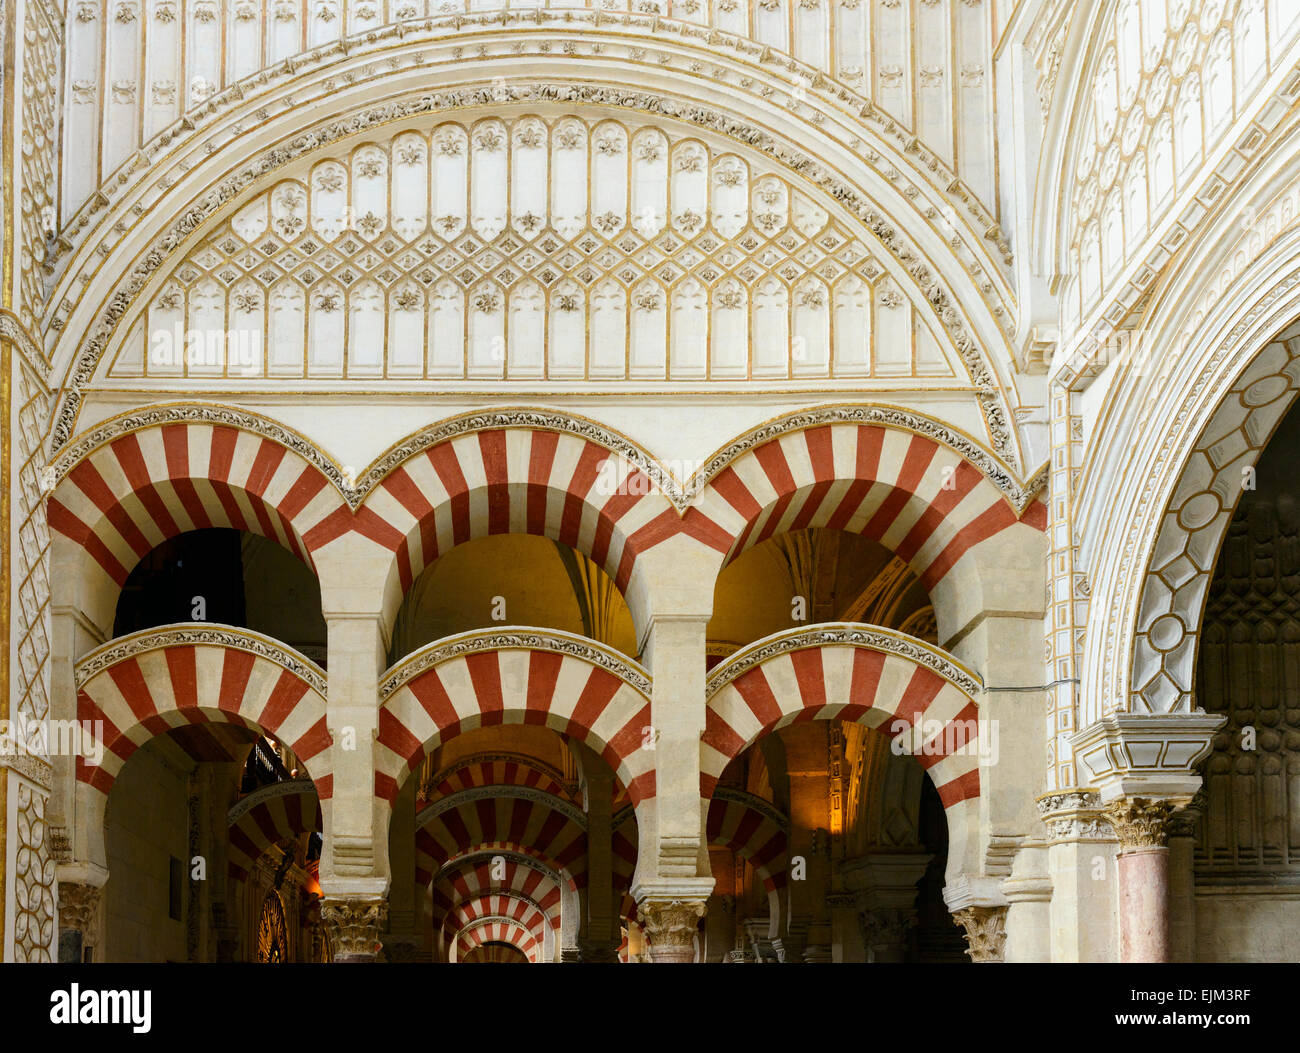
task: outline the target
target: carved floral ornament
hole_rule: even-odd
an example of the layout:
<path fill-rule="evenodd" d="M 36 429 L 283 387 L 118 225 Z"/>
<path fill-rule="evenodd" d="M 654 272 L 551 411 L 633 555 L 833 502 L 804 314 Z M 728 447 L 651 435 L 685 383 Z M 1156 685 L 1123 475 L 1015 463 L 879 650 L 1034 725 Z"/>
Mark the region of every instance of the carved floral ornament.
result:
<path fill-rule="evenodd" d="M 955 351 L 973 381 L 995 445 L 1004 459 L 1015 462 L 1015 441 L 998 388 L 975 341 L 970 336 L 947 291 L 938 286 L 933 273 L 900 241 L 898 231 L 855 197 L 832 190 L 839 203 L 867 220 L 872 241 L 882 245 L 909 270 L 909 278 L 920 286 L 922 302 L 947 332 Z M 77 363 L 55 427 L 55 443 L 66 441 L 81 397 L 80 392 L 130 299 L 130 292 L 115 297 L 102 323 L 93 330 Z M 761 237 L 775 237 L 782 225 L 792 221 L 784 211 L 795 204 L 790 192 L 785 192 L 777 199 L 781 212 L 756 211 L 753 218 Z M 676 231 L 693 238 L 706 228 L 706 216 L 690 207 L 672 215 Z M 302 233 L 303 212 L 292 207 L 275 214 L 276 233 L 288 240 Z M 146 253 L 141 264 L 125 280 L 126 290 L 142 288 L 164 257 L 158 251 Z M 490 125 L 474 135 L 476 150 L 496 150 L 505 146 L 505 136 Z M 719 193 L 744 181 L 740 168 L 722 166 L 713 182 Z M 356 217 L 357 229 L 368 238 L 379 238 L 383 228 L 381 218 L 371 213 Z M 622 221 L 615 212 L 590 217 L 595 230 L 612 237 Z M 676 153 L 679 171 L 688 172 L 703 164 L 704 153 Z M 621 148 L 621 138 L 605 133 L 595 136 L 595 150 Z M 464 141 L 463 133 L 440 133 L 434 144 L 435 151 Z M 654 294 L 638 294 L 635 306 L 642 311 L 658 310 Z M 357 170 L 361 177 L 368 172 L 377 177 L 383 162 L 366 159 Z M 454 232 L 459 216 L 439 216 L 435 228 Z M 529 226 L 529 214 L 518 217 L 524 233 L 531 234 L 541 229 L 536 216 Z M 179 221 L 179 230 L 190 230 L 201 221 L 193 211 Z M 524 132 L 530 142 L 543 133 L 539 125 L 526 125 Z M 895 289 L 882 296 L 882 306 L 898 306 Z M 797 300 L 803 306 L 815 305 L 818 297 L 799 294 Z M 176 244 L 179 232 L 160 239 L 160 245 Z M 878 264 L 865 263 L 866 275 L 879 274 Z M 480 310 L 492 310 L 491 297 L 476 304 Z M 814 166 L 813 172 L 825 186 L 827 173 Z M 754 143 L 774 147 L 762 132 Z M 721 120 L 718 115 L 690 114 L 697 119 Z M 204 200 L 211 203 L 224 199 L 222 190 Z M 609 91 L 594 88 L 595 98 L 606 99 Z M 734 135 L 737 129 L 726 123 L 721 130 Z M 414 104 L 422 108 L 430 101 L 426 97 Z M 664 107 L 664 99 L 655 99 L 655 105 Z M 798 164 L 804 171 L 811 162 Z M 843 232 L 836 237 L 843 244 Z"/>
<path fill-rule="evenodd" d="M 941 165 L 936 169 L 934 159 L 930 158 L 923 147 L 910 140 L 889 120 L 882 114 L 878 114 L 867 101 L 857 102 L 846 96 L 848 104 L 855 107 L 861 104 L 864 113 L 869 119 L 869 130 L 874 134 L 883 134 L 898 139 L 890 148 L 900 150 L 900 158 L 908 150 L 923 163 L 920 171 L 911 173 L 907 178 L 923 177 L 923 184 L 926 188 L 917 206 L 926 204 L 927 195 L 944 194 L 942 189 L 952 178 L 945 173 Z M 684 115 L 691 120 L 706 120 L 713 122 L 718 118 L 707 111 L 698 111 L 660 96 L 646 96 L 648 106 L 667 112 Z M 206 127 L 210 118 L 227 109 L 240 98 L 244 98 L 244 90 L 233 94 L 230 90 L 203 106 L 192 116 Z M 163 167 L 156 165 L 156 155 L 172 141 L 174 133 L 170 130 L 162 135 L 155 145 L 146 148 L 143 159 L 150 159 L 153 163 L 147 168 L 133 163 L 123 175 L 128 177 L 137 172 L 163 172 Z M 960 200 L 954 202 L 957 214 L 965 215 L 974 208 L 974 225 L 982 229 L 989 227 L 992 221 L 971 196 L 965 193 Z M 551 88 L 528 84 L 511 84 L 509 90 L 510 99 L 515 100 L 527 98 L 541 98 Z M 85 228 L 93 212 L 103 209 L 102 199 L 96 199 L 98 203 L 92 203 L 88 211 L 84 211 L 74 219 L 67 231 L 67 237 L 77 241 L 79 233 Z M 131 188 L 133 180 L 125 182 L 115 180 L 104 185 L 105 196 L 111 200 L 116 195 L 124 193 L 123 187 Z M 424 100 L 436 108 L 442 108 L 448 105 L 466 105 L 465 101 L 459 98 L 452 102 L 444 102 L 447 95 Z M 154 175 L 163 187 L 175 183 L 178 173 Z M 335 49 L 327 45 L 320 50 L 321 60 L 309 58 L 307 64 L 332 58 Z M 52 321 L 56 329 L 62 324 L 68 307 L 65 301 Z M 1005 322 L 1008 317 L 995 296 L 993 303 L 995 310 Z M 276 81 L 274 74 L 265 72 L 259 76 L 259 80 L 274 85 Z M 936 210 L 932 204 L 928 209 L 922 208 L 924 214 L 930 216 L 946 211 L 947 206 Z M 363 116 L 356 127 L 365 127 L 374 123 L 370 114 Z M 207 129 L 205 141 L 211 147 L 216 147 L 217 140 L 213 138 L 212 129 Z M 865 156 L 869 159 L 879 159 L 879 152 L 866 147 Z M 419 59 L 422 66 L 429 58 L 423 53 L 416 53 L 411 60 Z M 588 89 L 570 86 L 564 90 L 589 94 Z M 378 31 L 375 42 L 367 42 L 367 46 L 378 41 L 378 36 L 385 36 L 390 26 Z M 855 135 L 852 139 L 856 148 L 864 146 Z M 930 181 L 927 169 L 933 169 L 937 178 Z M 352 74 L 348 75 L 349 82 L 360 83 Z M 623 106 L 628 104 L 628 100 L 619 100 L 614 104 Z M 725 70 L 718 68 L 714 75 L 726 74 Z M 513 12 L 507 12 L 508 21 L 516 16 Z M 772 73 L 783 75 L 779 66 Z M 754 85 L 752 79 L 744 78 L 747 83 Z M 473 92 L 456 93 L 469 96 Z M 544 12 L 540 12 L 547 18 L 551 17 Z M 922 278 L 923 283 L 932 279 Z M 224 192 L 220 199 L 226 200 Z M 294 99 L 295 106 L 300 100 Z M 972 248 L 977 243 L 971 241 Z M 367 69 L 378 69 L 374 66 Z"/>

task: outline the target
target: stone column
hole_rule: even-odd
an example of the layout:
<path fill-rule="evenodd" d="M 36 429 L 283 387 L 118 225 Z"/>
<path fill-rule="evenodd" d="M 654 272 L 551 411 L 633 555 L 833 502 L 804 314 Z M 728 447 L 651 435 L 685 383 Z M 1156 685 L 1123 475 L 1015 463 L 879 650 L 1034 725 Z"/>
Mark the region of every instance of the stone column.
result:
<path fill-rule="evenodd" d="M 614 790 L 614 774 L 601 757 L 581 743 L 573 742 L 569 745 L 580 765 L 584 808 L 587 817 L 587 884 L 584 915 L 581 920 L 578 939 L 579 960 L 586 962 L 616 962 L 621 934 L 613 885 L 612 813 Z"/>
<path fill-rule="evenodd" d="M 695 930 L 713 887 L 705 834 L 705 803 L 701 795 L 701 736 L 705 727 L 706 627 L 712 614 L 713 592 L 721 555 L 685 534 L 672 537 L 638 557 L 627 598 L 640 634 L 642 664 L 649 668 L 653 680 L 650 727 L 642 730 L 644 749 L 653 750 L 655 794 L 638 804 L 639 857 L 631 891 L 650 945 L 652 962 L 692 961 Z"/>
<path fill-rule="evenodd" d="M 1077 758 L 1092 774 L 1103 803 L 1105 816 L 1121 843 L 1117 866 L 1120 962 L 1161 962 L 1170 960 L 1168 836 L 1173 815 L 1191 801 L 1202 784 L 1195 766 L 1210 752 L 1213 734 L 1226 722 L 1226 716 L 1200 712 L 1160 714 L 1114 713 L 1077 733 L 1071 741 Z"/>
<path fill-rule="evenodd" d="M 62 964 L 79 963 L 83 961 L 84 948 L 94 943 L 103 883 L 107 876 L 105 871 L 96 884 L 95 876 L 87 874 L 82 881 L 58 880 L 58 962 Z"/>
<path fill-rule="evenodd" d="M 334 963 L 368 963 L 382 960 L 381 934 L 386 921 L 387 903 L 383 898 L 370 895 L 335 897 L 327 896 L 321 905 L 321 916 L 330 938 Z"/>
<path fill-rule="evenodd" d="M 1197 824 L 1204 808 L 1204 790 L 1186 808 L 1174 816 L 1169 833 L 1169 874 L 1170 962 L 1193 962 L 1197 960 L 1196 936 L 1197 914 L 1195 892 L 1194 859 Z"/>
<path fill-rule="evenodd" d="M 1114 832 L 1103 816 L 1099 792 L 1090 789 L 1078 788 L 1041 795 L 1036 801 L 1045 829 L 1043 840 L 1047 850 L 1047 879 L 1052 889 L 1048 905 L 1049 933 L 1049 960 L 1057 962 L 1104 962 L 1116 960 L 1115 915 L 1115 870 L 1113 862 L 1118 847 Z"/>
<path fill-rule="evenodd" d="M 1119 838 L 1120 850 L 1117 862 L 1120 933 L 1120 960 L 1124 962 L 1165 962 L 1170 960 L 1169 903 L 1169 831 L 1174 814 L 1185 802 L 1134 797 L 1126 797 L 1111 803 L 1103 812 Z"/>
<path fill-rule="evenodd" d="M 699 921 L 705 914 L 705 904 L 703 900 L 654 899 L 638 904 L 638 918 L 648 939 L 651 960 L 655 963 L 689 963 L 695 960 L 695 943 Z"/>
<path fill-rule="evenodd" d="M 1051 914 L 1052 884 L 1048 874 L 1048 850 L 1042 841 L 1031 839 L 1023 844 L 1013 863 L 1011 875 L 1002 881 L 1002 891 L 1009 904 L 1006 925 L 1005 962 L 1051 962 Z"/>

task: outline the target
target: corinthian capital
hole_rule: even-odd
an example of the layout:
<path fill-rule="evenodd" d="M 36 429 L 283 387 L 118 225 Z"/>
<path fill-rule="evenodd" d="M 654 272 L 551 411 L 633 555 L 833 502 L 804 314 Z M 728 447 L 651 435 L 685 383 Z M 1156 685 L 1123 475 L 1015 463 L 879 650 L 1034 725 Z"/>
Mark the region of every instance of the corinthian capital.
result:
<path fill-rule="evenodd" d="M 651 959 L 655 962 L 691 962 L 694 956 L 693 943 L 699 921 L 705 914 L 704 900 L 648 900 L 638 905 L 638 918 L 650 942 Z"/>
<path fill-rule="evenodd" d="M 92 924 L 101 896 L 101 888 L 90 884 L 60 881 L 58 885 L 58 913 L 60 930 L 68 931 L 86 932 Z"/>
<path fill-rule="evenodd" d="M 353 897 L 337 899 L 326 899 L 321 905 L 321 918 L 329 934 L 335 962 L 364 962 L 377 960 L 381 948 L 380 933 L 387 916 L 387 901 L 381 897 Z"/>
<path fill-rule="evenodd" d="M 1128 852 L 1146 848 L 1166 847 L 1175 816 L 1190 800 L 1190 796 L 1177 798 L 1122 797 L 1105 808 L 1102 813 L 1114 830 L 1120 842 L 1120 852 Z"/>
<path fill-rule="evenodd" d="M 1004 962 L 1005 939 L 1006 906 L 969 906 L 953 912 L 954 921 L 964 929 L 968 945 L 967 952 L 973 963 Z"/>

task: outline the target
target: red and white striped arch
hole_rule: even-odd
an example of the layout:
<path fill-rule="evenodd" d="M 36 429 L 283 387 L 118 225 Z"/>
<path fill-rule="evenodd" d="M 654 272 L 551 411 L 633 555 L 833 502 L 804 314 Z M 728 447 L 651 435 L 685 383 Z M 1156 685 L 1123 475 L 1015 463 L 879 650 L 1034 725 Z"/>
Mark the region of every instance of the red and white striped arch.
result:
<path fill-rule="evenodd" d="M 775 634 L 739 651 L 709 675 L 705 730 L 701 742 L 701 791 L 710 798 L 726 765 L 762 735 L 793 722 L 820 719 L 843 719 L 877 728 L 899 741 L 900 750 L 915 755 L 934 783 L 947 810 L 979 797 L 978 678 L 937 647 L 893 630 L 849 624 L 827 624 Z"/>
<path fill-rule="evenodd" d="M 714 792 L 707 815 L 706 831 L 709 844 L 728 848 L 738 857 L 750 863 L 769 893 L 776 890 L 786 883 L 788 838 L 786 827 L 771 812 L 770 806 L 749 794 L 718 786 Z"/>
<path fill-rule="evenodd" d="M 553 916 L 555 926 L 559 924 L 562 894 L 557 878 L 537 866 L 528 866 L 511 859 L 504 860 L 499 879 L 493 877 L 493 863 L 490 855 L 480 855 L 445 866 L 433 885 L 431 897 L 435 927 L 450 918 L 458 905 L 492 893 L 512 895 L 533 904 L 549 917 Z"/>
<path fill-rule="evenodd" d="M 573 432 L 528 426 L 493 426 L 506 415 L 476 415 L 438 425 L 439 435 L 463 426 L 465 432 L 427 446 L 418 435 L 397 445 L 396 450 L 424 447 L 386 471 L 365 500 L 357 516 L 357 528 L 394 554 L 396 576 L 403 594 L 426 566 L 455 546 L 480 537 L 510 532 L 548 536 L 588 555 L 625 591 L 638 554 L 678 527 L 679 518 L 672 504 L 643 470 L 610 447 Z"/>
<path fill-rule="evenodd" d="M 480 919 L 493 916 L 510 919 L 519 923 L 540 941 L 546 928 L 558 929 L 560 924 L 558 911 L 552 916 L 542 911 L 527 899 L 512 893 L 490 891 L 472 897 L 459 903 L 448 920 L 447 930 L 451 936 L 464 930 Z"/>
<path fill-rule="evenodd" d="M 506 943 L 515 947 L 525 955 L 530 963 L 536 964 L 540 962 L 543 948 L 542 941 L 520 923 L 511 919 L 488 917 L 475 922 L 459 933 L 457 938 L 460 944 L 457 960 L 461 960 L 471 951 L 487 943 Z"/>
<path fill-rule="evenodd" d="M 509 755 L 483 759 L 469 758 L 437 774 L 428 789 L 428 800 L 434 800 L 468 789 L 492 785 L 510 785 L 531 788 L 576 803 L 556 773 L 543 764 L 523 755 Z"/>
<path fill-rule="evenodd" d="M 542 860 L 549 868 L 564 875 L 577 888 L 586 884 L 586 829 L 583 815 L 561 799 L 538 793 L 514 791 L 509 787 L 492 787 L 481 790 L 465 791 L 435 803 L 417 816 L 415 862 L 417 883 L 424 885 L 449 861 L 465 854 L 493 848 L 522 852 Z"/>
<path fill-rule="evenodd" d="M 288 745 L 310 773 L 321 801 L 332 794 L 331 743 L 325 720 L 324 673 L 304 657 L 269 638 L 244 630 L 198 624 L 139 632 L 117 640 L 88 654 L 76 667 L 78 721 L 102 722 L 104 750 L 98 765 L 81 756 L 77 760 L 77 778 L 107 795 L 123 765 L 141 745 L 173 728 L 210 721 L 242 725 L 272 735 Z"/>
<path fill-rule="evenodd" d="M 258 861 L 271 847 L 313 832 L 322 832 L 322 822 L 317 794 L 313 786 L 282 783 L 262 788 L 241 801 L 231 813 L 237 812 L 229 824 L 228 834 L 229 840 L 228 874 L 233 880 L 245 880 Z"/>
<path fill-rule="evenodd" d="M 134 416 L 110 421 L 73 446 L 55 467 L 60 476 L 48 503 L 49 527 L 77 542 L 120 588 L 137 562 L 160 543 L 185 531 L 211 527 L 234 527 L 274 539 L 312 566 L 312 552 L 352 528 L 352 514 L 338 489 L 322 469 L 281 443 L 255 431 L 220 422 L 215 407 L 209 414 L 214 420 L 168 419 L 166 409 L 141 416 L 146 423 L 133 428 Z M 268 430 L 284 432 L 279 426 L 269 425 Z"/>
<path fill-rule="evenodd" d="M 642 747 L 650 720 L 649 682 L 645 673 L 619 654 L 573 634 L 505 628 L 498 630 L 480 630 L 436 642 L 410 656 L 386 675 L 381 685 L 376 762 L 376 793 L 392 803 L 405 779 L 429 752 L 455 735 L 479 727 L 511 723 L 541 725 L 584 742 L 602 756 L 626 786 L 633 803 L 654 795 L 653 752 Z"/>
<path fill-rule="evenodd" d="M 872 423 L 839 422 L 797 426 L 736 456 L 726 467 L 712 476 L 696 498 L 687 519 L 694 533 L 731 558 L 777 534 L 815 527 L 839 529 L 876 539 L 908 563 L 928 590 L 933 588 L 969 549 L 1022 521 L 1010 497 L 979 467 L 947 443 L 904 428 Z M 1041 530 L 1045 527 L 1045 509 L 1033 501 L 1022 520 Z"/>

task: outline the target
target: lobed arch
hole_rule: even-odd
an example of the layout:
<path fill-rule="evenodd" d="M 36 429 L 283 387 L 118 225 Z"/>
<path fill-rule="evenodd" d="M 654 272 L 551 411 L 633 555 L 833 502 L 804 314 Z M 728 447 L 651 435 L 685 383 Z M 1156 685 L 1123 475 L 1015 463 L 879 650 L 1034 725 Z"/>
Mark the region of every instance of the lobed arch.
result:
<path fill-rule="evenodd" d="M 947 817 L 950 837 L 949 875 L 963 872 L 979 849 L 980 758 L 997 740 L 985 741 L 977 699 L 983 689 L 981 678 L 939 648 L 893 630 L 849 624 L 829 623 L 777 633 L 747 646 L 720 665 L 708 677 L 705 728 L 701 738 L 701 796 L 712 801 L 725 767 L 764 735 L 792 723 L 820 719 L 850 720 L 880 730 L 891 738 L 897 751 L 915 756 L 936 787 Z"/>
<path fill-rule="evenodd" d="M 999 550 L 1027 544 L 1039 547 L 1046 524 L 1046 507 L 1036 498 L 1046 478 L 1041 472 L 1024 485 L 1007 465 L 967 436 L 935 420 L 896 407 L 842 404 L 789 414 L 752 430 L 715 454 L 691 480 L 693 500 L 683 525 L 728 561 L 777 533 L 816 527 L 847 530 L 877 540 L 906 562 L 933 598 L 941 638 L 950 638 L 961 628 L 963 612 L 978 608 L 977 596 L 994 585 L 997 574 L 981 565 L 982 544 Z"/>
<path fill-rule="evenodd" d="M 504 723 L 537 724 L 579 739 L 601 755 L 622 782 L 634 803 L 654 795 L 654 773 L 650 751 L 642 749 L 643 729 L 650 724 L 649 677 L 641 667 L 612 650 L 573 634 L 508 627 L 466 633 L 427 645 L 388 671 L 381 680 L 376 751 L 375 793 L 390 804 L 414 768 L 441 742 L 472 728 Z"/>
<path fill-rule="evenodd" d="M 77 719 L 97 728 L 103 751 L 98 763 L 83 755 L 76 760 L 77 783 L 96 795 L 101 809 L 121 769 L 138 748 L 157 735 L 188 724 L 220 721 L 250 728 L 284 741 L 307 769 L 322 809 L 326 811 L 333 789 L 331 742 L 325 719 L 325 673 L 314 663 L 274 640 L 249 631 L 200 623 L 135 633 L 90 652 L 76 667 Z"/>
<path fill-rule="evenodd" d="M 135 565 L 159 544 L 182 533 L 213 526 L 245 530 L 276 541 L 319 574 L 318 551 L 350 529 L 352 516 L 340 487 L 341 475 L 305 437 L 263 416 L 228 407 L 197 403 L 170 403 L 125 413 L 102 423 L 64 449 L 45 476 L 51 490 L 46 510 L 51 531 L 74 545 L 71 550 L 56 540 L 72 563 L 60 575 L 63 589 L 80 593 L 80 604 L 95 623 L 110 627 L 118 595 Z"/>
<path fill-rule="evenodd" d="M 297 779 L 262 787 L 240 800 L 229 810 L 227 818 L 229 847 L 228 874 L 232 880 L 245 881 L 259 859 L 273 846 L 298 837 L 304 833 L 322 833 L 322 818 L 315 786 L 309 779 Z"/>

